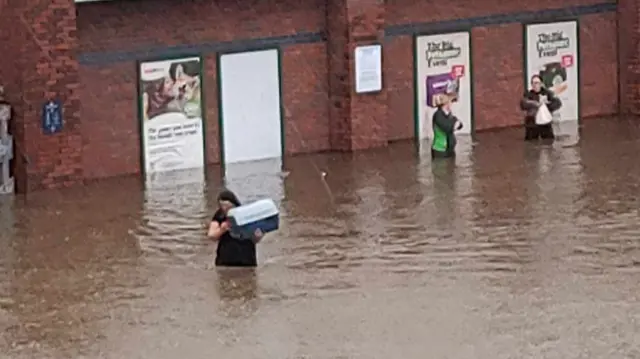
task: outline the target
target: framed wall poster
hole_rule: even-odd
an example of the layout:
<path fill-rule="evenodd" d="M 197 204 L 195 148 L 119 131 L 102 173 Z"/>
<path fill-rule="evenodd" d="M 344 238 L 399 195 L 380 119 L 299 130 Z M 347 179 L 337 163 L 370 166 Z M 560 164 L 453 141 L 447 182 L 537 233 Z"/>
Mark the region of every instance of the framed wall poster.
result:
<path fill-rule="evenodd" d="M 526 89 L 530 88 L 530 80 L 533 75 L 539 75 L 546 87 L 554 92 L 562 100 L 562 107 L 557 112 L 560 121 L 575 121 L 579 119 L 579 71 L 578 64 L 579 55 L 578 32 L 578 21 L 565 21 L 561 22 L 538 24 L 528 24 L 525 29 L 525 51 Z"/>
<path fill-rule="evenodd" d="M 471 134 L 473 128 L 472 93 L 470 53 L 470 35 L 469 31 L 421 36 L 415 38 L 415 57 L 417 102 L 416 107 L 417 114 L 416 132 L 419 140 L 433 137 L 432 117 L 437 108 L 434 100 L 439 96 L 449 96 L 452 101 L 452 111 L 465 126 L 457 133 L 464 134 Z"/>
<path fill-rule="evenodd" d="M 140 62 L 139 67 L 139 101 L 141 129 L 141 149 L 145 173 L 149 175 L 155 172 L 161 172 L 205 167 L 202 95 L 201 86 L 202 80 L 201 67 L 201 59 L 197 57 L 186 58 L 147 62 Z"/>
<path fill-rule="evenodd" d="M 366 46 L 359 46 L 354 49 L 355 69 L 355 87 L 356 93 L 364 93 L 377 92 L 382 90 L 382 45 L 370 45 Z"/>

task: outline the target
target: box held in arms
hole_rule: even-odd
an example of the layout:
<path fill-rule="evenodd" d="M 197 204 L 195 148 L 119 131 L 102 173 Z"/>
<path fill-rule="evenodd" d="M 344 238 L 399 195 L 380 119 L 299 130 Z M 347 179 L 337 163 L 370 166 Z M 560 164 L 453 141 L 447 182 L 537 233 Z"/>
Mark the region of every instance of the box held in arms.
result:
<path fill-rule="evenodd" d="M 228 212 L 228 217 L 231 223 L 231 227 L 230 232 L 233 237 L 241 239 L 250 239 L 254 237 L 254 233 L 259 229 L 262 233 L 268 233 L 279 229 L 279 210 L 274 201 L 270 199 L 262 199 L 249 204 L 240 206 L 232 209 Z"/>

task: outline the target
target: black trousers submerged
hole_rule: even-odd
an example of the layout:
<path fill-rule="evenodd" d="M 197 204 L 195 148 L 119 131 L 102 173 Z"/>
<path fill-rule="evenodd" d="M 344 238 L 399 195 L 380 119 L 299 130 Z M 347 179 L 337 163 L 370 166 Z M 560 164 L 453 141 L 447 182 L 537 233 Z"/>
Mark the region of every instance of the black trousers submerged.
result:
<path fill-rule="evenodd" d="M 432 147 L 431 151 L 431 155 L 432 159 L 441 158 L 450 158 L 455 157 L 455 152 L 452 150 L 450 150 L 443 152 L 435 150 Z"/>
<path fill-rule="evenodd" d="M 535 119 L 531 118 L 527 118 L 525 121 L 525 141 L 528 141 L 540 139 L 554 139 L 555 137 L 552 125 L 551 123 L 546 125 L 535 125 Z"/>

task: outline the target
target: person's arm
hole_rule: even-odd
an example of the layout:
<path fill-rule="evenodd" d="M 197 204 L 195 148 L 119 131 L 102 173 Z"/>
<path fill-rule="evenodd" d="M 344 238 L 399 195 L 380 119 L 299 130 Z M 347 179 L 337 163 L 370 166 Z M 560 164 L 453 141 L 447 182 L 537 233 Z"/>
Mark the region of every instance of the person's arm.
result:
<path fill-rule="evenodd" d="M 540 106 L 539 102 L 536 101 L 529 98 L 526 93 L 525 93 L 520 102 L 520 106 L 523 111 L 528 111 L 536 109 Z"/>
<path fill-rule="evenodd" d="M 464 127 L 462 123 L 456 116 L 452 115 L 450 115 L 450 118 L 453 120 L 454 124 L 454 130 L 460 130 Z"/>
<path fill-rule="evenodd" d="M 254 234 L 253 238 L 252 239 L 255 244 L 259 243 L 264 236 L 264 233 L 259 229 L 257 229 Z"/>
<path fill-rule="evenodd" d="M 548 101 L 547 106 L 550 112 L 554 112 L 560 109 L 562 105 L 562 103 L 558 96 L 555 95 L 552 91 L 548 90 L 547 93 L 547 99 Z"/>
<path fill-rule="evenodd" d="M 229 230 L 229 225 L 225 218 L 218 213 L 217 211 L 209 225 L 207 236 L 211 239 L 215 241 L 219 240 L 221 236 Z"/>
<path fill-rule="evenodd" d="M 207 237 L 215 241 L 219 240 L 222 235 L 227 232 L 229 228 L 227 222 L 224 222 L 221 224 L 216 221 L 212 221 L 209 226 Z"/>
<path fill-rule="evenodd" d="M 453 133 L 457 122 L 454 116 L 447 116 L 443 111 L 437 110 L 433 116 L 433 120 L 434 124 L 444 132 L 448 134 Z"/>

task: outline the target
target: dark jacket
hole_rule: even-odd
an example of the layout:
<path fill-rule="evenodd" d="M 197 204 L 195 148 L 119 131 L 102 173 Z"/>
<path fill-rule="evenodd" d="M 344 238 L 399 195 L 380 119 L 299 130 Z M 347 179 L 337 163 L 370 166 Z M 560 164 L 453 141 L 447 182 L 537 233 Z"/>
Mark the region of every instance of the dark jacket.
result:
<path fill-rule="evenodd" d="M 432 153 L 440 155 L 451 156 L 455 153 L 455 148 L 457 141 L 454 133 L 456 125 L 459 121 L 452 113 L 447 114 L 442 108 L 438 108 L 433 116 L 433 130 L 434 136 L 432 146 Z"/>
<path fill-rule="evenodd" d="M 539 102 L 540 96 L 547 96 L 549 103 L 547 106 L 551 114 L 561 108 L 562 104 L 561 100 L 550 90 L 542 88 L 540 92 L 535 92 L 532 90 L 527 91 L 523 96 L 520 103 L 520 106 L 523 111 L 525 111 L 525 124 L 530 125 L 535 125 L 535 119 L 539 106 Z"/>

